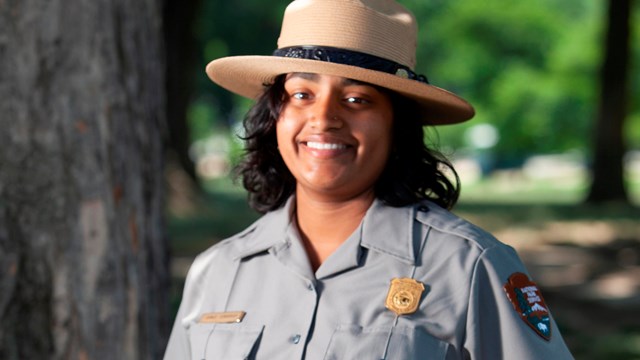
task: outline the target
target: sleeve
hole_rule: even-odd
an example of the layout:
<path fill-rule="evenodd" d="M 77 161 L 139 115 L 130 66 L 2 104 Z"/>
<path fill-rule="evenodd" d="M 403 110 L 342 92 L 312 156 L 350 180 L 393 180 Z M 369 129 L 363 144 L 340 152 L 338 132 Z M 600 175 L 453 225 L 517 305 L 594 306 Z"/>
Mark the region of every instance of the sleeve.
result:
<path fill-rule="evenodd" d="M 524 266 L 514 250 L 505 244 L 484 250 L 477 261 L 472 277 L 464 346 L 471 359 L 573 359 L 546 305 L 538 288 L 530 279 Z"/>
<path fill-rule="evenodd" d="M 203 308 L 208 305 L 215 306 L 217 297 L 210 296 L 206 297 L 210 304 L 205 304 L 205 296 L 202 294 L 211 294 L 215 293 L 215 286 L 220 284 L 221 277 L 226 276 L 226 272 L 220 269 L 212 270 L 210 265 L 214 263 L 222 263 L 225 261 L 215 261 L 217 252 L 215 251 L 218 247 L 214 246 L 205 252 L 197 256 L 191 266 L 186 276 L 182 299 L 175 320 L 164 356 L 164 360 L 182 360 L 191 359 L 191 349 L 190 336 L 189 332 L 191 325 L 195 323 Z"/>
<path fill-rule="evenodd" d="M 189 270 L 186 279 L 180 306 L 175 320 L 164 356 L 164 360 L 186 360 L 192 358 L 191 349 L 191 330 L 206 309 L 223 309 L 234 280 L 240 261 L 232 259 L 227 245 L 232 243 L 228 241 L 224 241 L 213 246 L 196 257 Z"/>
<path fill-rule="evenodd" d="M 186 328 L 182 324 L 181 320 L 184 316 L 184 303 L 181 305 L 175 320 L 164 356 L 163 360 L 186 359 L 191 359 L 189 340 Z"/>
<path fill-rule="evenodd" d="M 195 292 L 199 287 L 195 282 L 197 277 L 195 269 L 199 266 L 197 257 L 189 270 L 186 278 L 181 303 L 177 314 L 174 323 L 163 360 L 191 359 L 191 351 L 188 330 L 188 321 L 186 321 L 196 304 L 194 300 L 198 297 Z"/>

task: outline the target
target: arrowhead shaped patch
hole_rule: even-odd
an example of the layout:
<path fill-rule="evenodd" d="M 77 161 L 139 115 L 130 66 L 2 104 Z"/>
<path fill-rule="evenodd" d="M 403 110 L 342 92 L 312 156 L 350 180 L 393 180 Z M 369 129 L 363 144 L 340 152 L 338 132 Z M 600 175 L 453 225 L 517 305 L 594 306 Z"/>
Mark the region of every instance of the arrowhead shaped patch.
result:
<path fill-rule="evenodd" d="M 551 339 L 551 322 L 548 308 L 537 285 L 529 279 L 527 275 L 522 273 L 514 273 L 509 278 L 507 282 L 504 286 L 504 289 L 508 298 L 524 322 L 528 325 L 539 335 L 547 341 Z"/>

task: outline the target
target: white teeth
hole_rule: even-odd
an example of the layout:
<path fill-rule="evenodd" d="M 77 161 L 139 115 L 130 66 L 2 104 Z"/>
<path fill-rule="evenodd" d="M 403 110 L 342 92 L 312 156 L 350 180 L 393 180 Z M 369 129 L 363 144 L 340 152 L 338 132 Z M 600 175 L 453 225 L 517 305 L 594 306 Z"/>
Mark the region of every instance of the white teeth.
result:
<path fill-rule="evenodd" d="M 331 150 L 346 149 L 347 146 L 343 144 L 326 143 L 314 142 L 307 142 L 307 146 L 314 149 L 325 150 Z"/>

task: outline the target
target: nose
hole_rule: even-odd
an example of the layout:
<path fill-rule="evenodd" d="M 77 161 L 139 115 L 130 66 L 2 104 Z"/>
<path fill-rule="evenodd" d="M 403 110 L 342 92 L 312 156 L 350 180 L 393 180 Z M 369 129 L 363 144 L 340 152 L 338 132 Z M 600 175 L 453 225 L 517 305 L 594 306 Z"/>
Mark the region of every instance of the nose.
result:
<path fill-rule="evenodd" d="M 309 119 L 309 123 L 313 129 L 323 131 L 342 128 L 343 122 L 340 112 L 340 99 L 337 99 L 335 96 L 331 95 L 316 100 L 310 110 Z"/>

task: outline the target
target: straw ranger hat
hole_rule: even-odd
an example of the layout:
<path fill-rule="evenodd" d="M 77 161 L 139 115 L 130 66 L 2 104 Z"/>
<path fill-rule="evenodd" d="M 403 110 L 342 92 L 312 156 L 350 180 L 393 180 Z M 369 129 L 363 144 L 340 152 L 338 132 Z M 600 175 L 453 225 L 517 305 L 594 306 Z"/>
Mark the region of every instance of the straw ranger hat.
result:
<path fill-rule="evenodd" d="M 417 35 L 417 24 L 414 15 L 397 2 L 390 0 L 294 0 L 285 10 L 278 47 L 271 56 L 234 56 L 217 59 L 207 64 L 206 71 L 211 80 L 230 91 L 249 98 L 257 98 L 264 90 L 264 85 L 271 84 L 278 75 L 295 72 L 317 73 L 344 77 L 384 87 L 415 100 L 421 107 L 425 124 L 448 124 L 462 122 L 474 116 L 474 109 L 469 103 L 452 93 L 429 84 L 425 76 L 415 74 Z"/>

